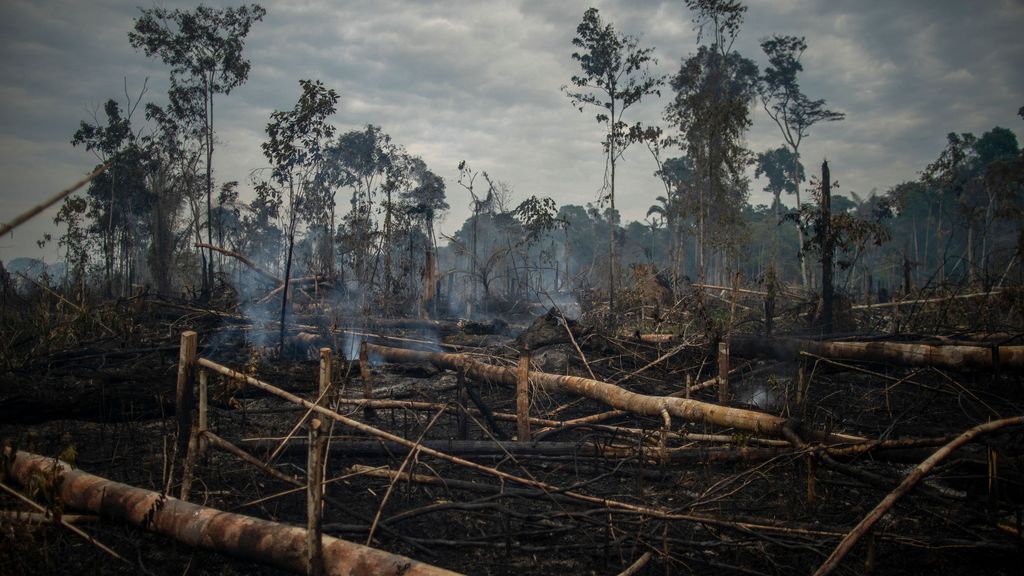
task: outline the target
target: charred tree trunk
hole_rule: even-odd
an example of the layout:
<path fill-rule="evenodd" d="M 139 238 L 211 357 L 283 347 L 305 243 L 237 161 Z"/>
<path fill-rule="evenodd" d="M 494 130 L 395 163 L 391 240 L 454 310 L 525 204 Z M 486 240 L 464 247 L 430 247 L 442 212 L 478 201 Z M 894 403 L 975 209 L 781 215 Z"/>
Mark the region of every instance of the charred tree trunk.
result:
<path fill-rule="evenodd" d="M 822 257 L 822 332 L 829 335 L 833 330 L 833 252 L 834 244 L 831 227 L 831 209 L 830 174 L 828 165 L 826 160 L 822 165 L 822 184 L 820 226 Z"/>

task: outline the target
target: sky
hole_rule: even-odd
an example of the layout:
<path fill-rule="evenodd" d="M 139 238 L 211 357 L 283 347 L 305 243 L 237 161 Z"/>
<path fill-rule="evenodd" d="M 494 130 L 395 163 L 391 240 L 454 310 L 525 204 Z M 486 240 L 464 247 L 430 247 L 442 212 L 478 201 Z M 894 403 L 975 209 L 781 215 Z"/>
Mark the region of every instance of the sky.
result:
<path fill-rule="evenodd" d="M 470 195 L 456 184 L 460 160 L 512 186 L 515 203 L 532 195 L 552 197 L 559 205 L 596 202 L 605 179 L 601 128 L 590 109 L 581 114 L 560 90 L 577 70 L 571 41 L 584 12 L 592 5 L 620 32 L 638 37 L 641 46 L 654 46 L 658 74 L 673 74 L 698 45 L 691 15 L 681 0 L 557 0 L 344 0 L 263 2 L 268 15 L 250 31 L 245 52 L 252 65 L 248 82 L 215 102 L 215 179 L 240 181 L 243 200 L 251 195 L 250 173 L 266 165 L 259 148 L 270 113 L 292 108 L 300 92 L 299 79 L 319 79 L 342 95 L 333 123 L 343 132 L 375 124 L 446 180 L 451 210 L 439 228 L 449 234 L 469 215 Z M 775 33 L 807 37 L 800 82 L 806 95 L 846 114 L 846 121 L 813 126 L 800 151 L 810 174 L 827 158 L 840 194 L 881 192 L 913 178 L 942 151 L 947 132 L 984 132 L 998 125 L 1024 135 L 1024 122 L 1016 114 L 1024 102 L 1024 0 L 953 0 L 750 0 L 736 49 L 763 67 L 760 42 Z M 92 154 L 69 143 L 81 120 L 90 121 L 106 99 L 136 100 L 163 102 L 169 70 L 131 47 L 127 38 L 140 3 L 111 0 L 2 0 L 0 14 L 0 221 L 8 221 L 81 178 L 97 163 Z M 617 203 L 625 221 L 642 219 L 664 189 L 653 175 L 656 166 L 645 148 L 633 147 L 618 168 Z M 47 232 L 59 237 L 52 208 L 0 240 L 0 260 L 29 255 L 52 262 L 61 258 L 55 241 L 40 249 L 36 242 Z M 746 146 L 758 152 L 782 145 L 779 128 L 757 107 Z M 627 111 L 626 121 L 660 124 L 671 95 L 667 86 L 659 97 L 651 97 Z M 751 203 L 769 203 L 763 181 L 751 180 Z M 142 7 L 193 8 L 195 3 L 167 0 Z M 211 6 L 238 5 L 211 0 Z"/>

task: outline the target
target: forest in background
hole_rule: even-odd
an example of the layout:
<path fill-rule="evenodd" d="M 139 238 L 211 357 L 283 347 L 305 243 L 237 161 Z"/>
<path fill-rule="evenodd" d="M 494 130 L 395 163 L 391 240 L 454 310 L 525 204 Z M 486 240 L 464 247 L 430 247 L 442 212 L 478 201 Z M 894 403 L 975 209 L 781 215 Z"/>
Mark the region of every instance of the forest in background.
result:
<path fill-rule="evenodd" d="M 265 277 L 315 277 L 329 282 L 333 299 L 367 313 L 416 314 L 428 276 L 443 305 L 430 305 L 430 314 L 466 314 L 469 300 L 481 311 L 586 292 L 611 301 L 617 286 L 633 286 L 644 273 L 630 268 L 650 264 L 675 291 L 690 281 L 730 286 L 736 273 L 744 286 L 773 281 L 808 291 L 820 288 L 820 169 L 800 156 L 799 146 L 815 123 L 842 121 L 844 116 L 800 91 L 801 56 L 808 47 L 801 37 L 777 35 L 763 41 L 758 63 L 732 49 L 746 8 L 735 2 L 689 2 L 701 41 L 674 76 L 658 77 L 650 72 L 654 49 L 640 46 L 637 37 L 620 33 L 593 8 L 585 12 L 570 54 L 581 69 L 562 90 L 580 112 L 591 113 L 607 132 L 601 143 L 607 166 L 602 197 L 587 206 L 561 205 L 541 191 L 519 191 L 507 176 L 472 170 L 470 158 L 460 164 L 458 182 L 447 182 L 378 126 L 338 133 L 332 122 L 340 95 L 316 80 L 301 80 L 295 106 L 271 114 L 262 147 L 267 163 L 250 174 L 251 199 L 242 200 L 240 183 L 216 181 L 214 105 L 247 80 L 250 64 L 244 56 L 245 35 L 267 15 L 260 6 L 193 10 L 143 9 L 127 39 L 139 52 L 168 65 L 171 87 L 162 106 L 147 101 L 145 91 L 124 103 L 111 99 L 73 132 L 71 142 L 92 151 L 105 171 L 91 182 L 85 194 L 67 197 L 54 221 L 60 231 L 39 241 L 59 243 L 65 258 L 62 277 L 46 279 L 74 301 L 130 295 L 138 290 L 208 300 L 213 291 L 229 285 L 243 302 Z M 834 175 L 829 244 L 835 247 L 836 289 L 859 301 L 969 286 L 990 289 L 1021 277 L 1024 158 L 1013 130 L 997 126 L 981 135 L 953 133 L 917 178 L 878 193 L 841 195 L 842 174 Z M 615 208 L 615 169 L 629 147 L 651 152 L 664 193 L 652 199 L 644 221 L 623 222 Z M 762 107 L 780 128 L 779 147 L 761 152 L 744 147 L 753 107 Z M 641 100 L 660 98 L 663 90 L 668 98 L 663 127 L 630 123 L 629 108 Z M 451 235 L 438 239 L 435 229 L 451 203 L 467 203 L 473 214 Z M 772 205 L 750 205 L 753 186 L 772 194 Z M 229 255 L 239 255 L 256 266 L 245 266 Z"/>

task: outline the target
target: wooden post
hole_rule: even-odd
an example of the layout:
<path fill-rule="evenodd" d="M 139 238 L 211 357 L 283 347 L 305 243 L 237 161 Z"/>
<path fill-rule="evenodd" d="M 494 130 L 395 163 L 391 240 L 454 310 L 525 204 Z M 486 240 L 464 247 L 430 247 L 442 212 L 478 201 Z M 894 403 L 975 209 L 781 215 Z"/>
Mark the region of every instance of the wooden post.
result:
<path fill-rule="evenodd" d="M 467 414 L 469 399 L 464 369 L 461 365 L 456 369 L 458 400 L 459 404 L 457 424 L 458 437 L 462 440 L 468 439 L 468 421 Z"/>
<path fill-rule="evenodd" d="M 198 448 L 201 455 L 205 455 L 207 449 L 208 443 L 203 432 L 208 431 L 208 371 L 204 368 L 199 369 L 199 404 L 197 433 L 199 440 Z"/>
<path fill-rule="evenodd" d="M 529 441 L 531 437 L 529 421 L 529 374 L 530 354 L 528 345 L 524 345 L 520 353 L 517 371 L 517 382 L 516 399 L 518 434 L 518 440 L 522 442 Z"/>
<path fill-rule="evenodd" d="M 360 372 L 364 387 L 364 399 L 369 400 L 373 400 L 373 389 L 372 374 L 369 363 L 367 348 L 367 343 L 363 340 L 360 344 L 359 354 Z M 376 415 L 372 407 L 367 406 L 364 410 L 364 416 L 367 418 L 372 418 Z"/>
<path fill-rule="evenodd" d="M 194 403 L 194 393 L 193 389 L 196 364 L 197 333 L 193 331 L 184 331 L 181 336 L 175 401 L 176 417 L 177 446 L 179 457 L 183 458 L 188 448 L 191 433 Z"/>
<path fill-rule="evenodd" d="M 318 404 L 325 406 L 330 406 L 327 395 L 331 385 L 332 367 L 331 348 L 324 347 L 319 349 L 320 355 L 319 380 L 319 397 Z"/>
<path fill-rule="evenodd" d="M 719 342 L 718 354 L 719 374 L 719 403 L 725 405 L 730 402 L 729 375 L 729 345 L 727 341 Z"/>
<path fill-rule="evenodd" d="M 662 407 L 661 414 L 663 421 L 663 425 L 659 441 L 659 456 L 662 467 L 666 466 L 668 462 L 668 449 L 667 445 L 668 437 L 671 432 L 671 416 L 666 408 Z M 641 451 L 641 458 L 643 457 L 643 453 Z"/>
<path fill-rule="evenodd" d="M 807 504 L 812 505 L 815 503 L 816 495 L 815 461 L 813 455 L 806 454 L 805 457 L 807 480 L 807 485 L 806 498 Z"/>
<path fill-rule="evenodd" d="M 801 354 L 797 362 L 797 372 L 795 382 L 795 405 L 794 410 L 796 414 L 802 417 L 804 413 L 804 409 L 806 389 L 806 361 Z"/>
<path fill-rule="evenodd" d="M 315 418 L 310 421 L 309 432 L 307 474 L 307 574 L 311 576 L 320 576 L 323 572 L 322 543 L 322 529 L 323 465 L 324 439 L 321 434 L 322 423 L 320 419 Z"/>

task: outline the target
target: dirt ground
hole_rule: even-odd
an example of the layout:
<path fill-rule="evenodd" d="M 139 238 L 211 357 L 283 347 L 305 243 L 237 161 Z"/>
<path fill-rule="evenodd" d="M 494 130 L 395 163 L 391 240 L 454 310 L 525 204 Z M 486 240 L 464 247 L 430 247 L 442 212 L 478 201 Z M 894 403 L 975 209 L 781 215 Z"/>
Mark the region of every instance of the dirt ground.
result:
<path fill-rule="evenodd" d="M 455 374 L 426 365 L 373 365 L 375 396 L 445 405 L 443 409 L 379 409 L 371 416 L 338 400 L 363 397 L 358 367 L 344 359 L 335 363 L 331 403 L 338 412 L 502 471 L 577 492 L 711 521 L 647 516 L 519 486 L 421 454 L 413 456 L 341 424 L 331 425 L 324 523 L 325 533 L 364 544 L 377 517 L 370 545 L 467 574 L 616 574 L 650 551 L 652 559 L 639 574 L 713 573 L 788 574 L 812 572 L 851 528 L 935 448 L 879 451 L 846 458 L 836 468 L 782 441 L 699 423 L 672 420 L 667 459 L 659 457 L 662 419 L 625 415 L 597 423 L 541 432 L 534 451 L 503 451 L 492 441 L 515 436 L 516 422 L 501 420 L 492 428 L 459 388 Z M 173 399 L 178 337 L 185 328 L 199 331 L 200 355 L 315 401 L 319 366 L 308 349 L 298 349 L 284 362 L 259 349 L 261 330 L 201 314 L 171 320 L 157 314 L 138 320 L 133 332 L 34 355 L 0 375 L 0 437 L 22 450 L 73 459 L 75 467 L 114 480 L 160 492 L 169 484 L 176 495 L 180 471 L 167 469 L 173 459 Z M 802 368 L 809 383 L 804 405 L 796 403 L 796 363 L 735 358 L 734 405 L 800 419 L 806 427 L 882 439 L 947 437 L 984 421 L 1024 414 L 1024 383 L 1019 373 L 956 373 L 867 364 L 852 369 L 808 358 Z M 1024 499 L 1022 433 L 1018 427 L 964 447 L 894 508 L 842 563 L 839 573 L 1018 574 L 1024 551 L 1019 533 Z M 277 570 L 188 547 L 116 522 L 86 518 L 77 525 L 129 561 L 122 563 L 66 528 L 31 523 L 0 515 L 0 574 L 273 574 Z M 285 442 L 287 436 L 304 437 L 306 411 L 269 394 L 210 376 L 210 429 L 288 476 L 305 478 L 306 451 L 302 442 Z M 212 449 L 198 462 L 191 499 L 204 505 L 296 525 L 305 524 L 305 494 L 232 456 Z M 695 340 L 667 360 L 629 380 L 625 387 L 644 394 L 664 395 L 679 391 L 688 377 L 697 383 L 717 373 L 709 342 Z M 593 335 L 579 343 L 596 378 L 613 382 L 657 358 L 673 347 Z M 565 396 L 534 395 L 531 416 L 564 421 L 606 411 L 598 402 Z M 587 374 L 574 346 L 563 343 L 534 349 L 535 369 Z M 511 336 L 473 337 L 462 335 L 447 340 L 487 345 L 472 350 L 494 362 L 514 362 L 516 347 Z M 469 382 L 486 408 L 498 413 L 516 413 L 513 388 Z M 357 465 L 406 471 L 439 479 L 429 484 L 369 476 L 352 468 Z M 6 493 L 0 497 L 0 510 L 24 509 Z M 694 397 L 716 402 L 717 389 L 709 388 Z M 426 336 L 407 331 L 395 334 L 412 339 Z M 460 405 L 472 409 L 460 419 Z"/>

